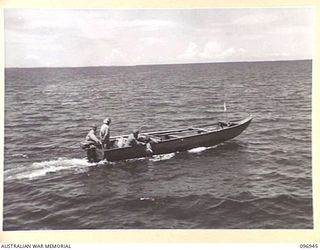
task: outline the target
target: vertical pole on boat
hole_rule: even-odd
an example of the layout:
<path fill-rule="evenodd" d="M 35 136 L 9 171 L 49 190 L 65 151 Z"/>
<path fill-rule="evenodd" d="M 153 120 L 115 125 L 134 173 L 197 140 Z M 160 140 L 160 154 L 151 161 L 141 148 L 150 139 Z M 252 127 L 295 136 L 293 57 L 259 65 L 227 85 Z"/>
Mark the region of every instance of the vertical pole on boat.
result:
<path fill-rule="evenodd" d="M 227 115 L 227 111 L 226 102 L 224 102 L 224 110 L 226 122 L 228 120 L 227 117 L 228 119 Z"/>

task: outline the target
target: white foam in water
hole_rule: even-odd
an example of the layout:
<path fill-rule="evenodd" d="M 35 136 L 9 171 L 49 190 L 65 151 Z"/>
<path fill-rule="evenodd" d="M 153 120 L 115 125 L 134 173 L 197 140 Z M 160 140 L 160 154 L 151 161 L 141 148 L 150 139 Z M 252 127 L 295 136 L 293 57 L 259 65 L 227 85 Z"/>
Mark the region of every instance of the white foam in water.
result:
<path fill-rule="evenodd" d="M 27 158 L 29 157 L 25 154 L 19 154 L 21 153 L 17 154 L 13 154 L 12 157 L 18 157 Z"/>
<path fill-rule="evenodd" d="M 150 157 L 143 157 L 139 158 L 127 159 L 126 162 L 134 162 L 144 160 L 148 160 L 154 162 L 159 161 L 166 160 L 170 159 L 175 156 L 175 153 L 170 153 L 170 154 L 154 155 L 149 158 Z"/>
<path fill-rule="evenodd" d="M 208 149 L 208 147 L 198 147 L 196 148 L 194 148 L 187 151 L 190 153 L 199 153 Z"/>
<path fill-rule="evenodd" d="M 204 151 L 210 149 L 218 147 L 218 145 L 214 145 L 216 146 L 206 147 L 199 147 L 188 150 L 189 153 L 199 153 Z"/>
<path fill-rule="evenodd" d="M 169 153 L 171 154 L 156 155 L 153 156 L 150 160 L 150 161 L 154 161 L 154 162 L 158 161 L 171 159 L 171 158 L 175 156 L 175 153 Z"/>
<path fill-rule="evenodd" d="M 99 167 L 104 166 L 107 164 L 109 165 L 113 165 L 116 163 L 114 162 L 110 162 L 105 159 L 106 160 L 102 160 L 95 164 Z"/>
<path fill-rule="evenodd" d="M 89 167 L 96 164 L 90 163 L 88 163 L 86 159 L 70 159 L 60 158 L 56 160 L 55 160 L 39 162 L 33 163 L 26 172 L 17 174 L 14 178 L 22 179 L 26 178 L 31 179 L 39 177 L 44 176 L 49 173 L 57 172 L 63 170 L 68 170 L 72 169 L 81 170 L 85 170 Z"/>
<path fill-rule="evenodd" d="M 142 201 L 146 200 L 150 201 L 154 201 L 156 199 L 149 197 L 141 197 L 140 200 Z"/>
<path fill-rule="evenodd" d="M 22 166 L 17 168 L 13 170 L 9 170 L 5 171 L 6 179 L 32 179 L 47 175 L 47 174 L 65 170 L 74 170 L 78 172 L 83 172 L 87 171 L 90 166 L 104 166 L 111 163 L 107 161 L 101 161 L 98 163 L 89 163 L 86 158 L 80 159 L 75 159 L 59 158 L 56 160 L 52 160 L 32 163 L 31 166 Z M 171 154 L 166 154 L 153 156 L 150 160 L 155 162 L 158 161 L 166 160 L 170 159 L 175 156 L 175 153 L 169 153 Z M 136 160 L 138 159 L 133 159 Z"/>

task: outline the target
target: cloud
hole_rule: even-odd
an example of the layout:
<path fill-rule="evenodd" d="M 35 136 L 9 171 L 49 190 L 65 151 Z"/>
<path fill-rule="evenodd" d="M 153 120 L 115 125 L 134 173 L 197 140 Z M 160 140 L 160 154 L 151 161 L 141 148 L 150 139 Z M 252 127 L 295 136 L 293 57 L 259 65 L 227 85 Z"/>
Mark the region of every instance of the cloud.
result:
<path fill-rule="evenodd" d="M 211 59 L 216 57 L 220 54 L 222 49 L 220 45 L 215 41 L 210 41 L 206 43 L 202 51 L 199 56 L 202 58 L 206 58 Z"/>
<path fill-rule="evenodd" d="M 40 57 L 34 54 L 29 54 L 24 58 L 27 60 L 31 60 L 31 61 L 40 59 Z"/>
<path fill-rule="evenodd" d="M 178 58 L 181 59 L 189 60 L 190 62 L 199 61 L 203 62 L 204 61 L 218 61 L 229 60 L 233 58 L 234 57 L 242 57 L 246 50 L 242 48 L 237 48 L 229 47 L 231 48 L 226 48 L 216 41 L 209 41 L 202 46 L 199 45 L 194 42 L 190 42 L 184 52 L 180 54 Z"/>
<path fill-rule="evenodd" d="M 298 25 L 293 27 L 283 26 L 282 27 L 280 26 L 276 27 L 273 29 L 268 30 L 267 34 L 272 35 L 291 36 L 295 35 L 299 36 L 303 35 L 306 36 L 311 36 L 313 31 L 313 26 L 308 26 Z"/>
<path fill-rule="evenodd" d="M 198 46 L 194 42 L 190 42 L 187 47 L 185 51 L 177 57 L 180 59 L 192 60 L 197 59 L 199 52 Z"/>
<path fill-rule="evenodd" d="M 124 65 L 128 64 L 127 58 L 126 54 L 117 49 L 112 49 L 110 53 L 106 56 L 105 60 L 105 64 L 106 63 L 110 65 Z"/>
<path fill-rule="evenodd" d="M 225 50 L 220 54 L 221 59 L 222 58 L 227 58 L 233 56 L 236 52 L 237 50 L 233 48 L 229 48 Z"/>
<path fill-rule="evenodd" d="M 247 15 L 239 17 L 233 21 L 233 24 L 240 25 L 258 25 L 270 23 L 274 22 L 280 17 L 275 13 L 271 12 L 259 13 L 254 13 L 250 12 L 252 13 L 247 13 Z"/>
<path fill-rule="evenodd" d="M 169 29 L 178 27 L 177 23 L 172 21 L 165 20 L 149 19 L 141 19 L 143 20 L 128 21 L 122 23 L 124 24 L 121 24 L 125 27 L 138 28 L 142 30 L 140 31 L 153 31 L 161 29 Z"/>
<path fill-rule="evenodd" d="M 158 46 L 164 43 L 164 40 L 160 38 L 156 37 L 145 37 L 141 39 L 142 44 L 145 46 Z"/>

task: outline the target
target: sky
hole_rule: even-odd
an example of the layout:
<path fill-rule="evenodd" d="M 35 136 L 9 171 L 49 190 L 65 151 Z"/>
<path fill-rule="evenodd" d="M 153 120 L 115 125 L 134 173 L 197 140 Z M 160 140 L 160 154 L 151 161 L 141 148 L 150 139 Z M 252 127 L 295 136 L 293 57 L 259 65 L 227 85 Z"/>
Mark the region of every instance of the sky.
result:
<path fill-rule="evenodd" d="M 94 66 L 122 66 L 156 64 L 194 63 L 217 62 L 285 60 L 312 59 L 313 29 L 313 10 L 309 8 L 246 8 L 242 9 L 106 9 L 87 10 L 59 9 L 5 9 L 4 13 L 5 33 L 5 67 L 71 67 Z"/>

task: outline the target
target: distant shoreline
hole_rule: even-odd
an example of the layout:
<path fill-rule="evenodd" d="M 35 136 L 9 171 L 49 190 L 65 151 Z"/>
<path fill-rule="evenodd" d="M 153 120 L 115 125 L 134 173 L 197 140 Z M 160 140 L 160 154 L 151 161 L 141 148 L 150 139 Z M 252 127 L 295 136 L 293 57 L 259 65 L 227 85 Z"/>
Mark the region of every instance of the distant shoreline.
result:
<path fill-rule="evenodd" d="M 154 64 L 124 65 L 110 65 L 90 66 L 65 66 L 57 67 L 59 66 L 53 67 L 5 67 L 5 69 L 61 69 L 80 68 L 109 68 L 130 67 L 136 67 L 157 66 L 173 66 L 182 65 L 195 65 L 202 64 L 200 65 L 207 64 L 216 64 L 237 63 L 267 63 L 272 62 L 270 63 L 279 62 L 283 62 L 304 61 L 311 61 L 314 59 L 294 59 L 290 60 L 268 60 L 248 61 L 240 61 L 220 62 L 210 62 L 190 63 L 172 63 Z"/>

